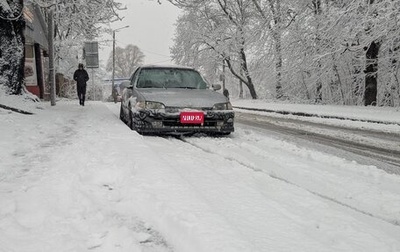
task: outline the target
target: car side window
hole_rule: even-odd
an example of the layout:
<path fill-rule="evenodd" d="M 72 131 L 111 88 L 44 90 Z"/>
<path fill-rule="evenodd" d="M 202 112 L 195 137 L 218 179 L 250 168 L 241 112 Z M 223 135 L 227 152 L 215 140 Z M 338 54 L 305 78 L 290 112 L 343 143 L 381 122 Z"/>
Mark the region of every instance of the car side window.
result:
<path fill-rule="evenodd" d="M 139 72 L 140 72 L 139 67 L 134 73 L 131 78 L 130 80 L 131 82 L 131 84 L 134 88 L 135 86 L 135 84 L 138 78 Z"/>

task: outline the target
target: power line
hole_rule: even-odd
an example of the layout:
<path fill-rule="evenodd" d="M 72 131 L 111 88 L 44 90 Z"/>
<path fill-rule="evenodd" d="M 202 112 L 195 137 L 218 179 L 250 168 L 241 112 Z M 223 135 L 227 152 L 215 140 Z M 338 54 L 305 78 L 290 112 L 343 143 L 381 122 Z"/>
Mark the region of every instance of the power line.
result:
<path fill-rule="evenodd" d="M 151 50 L 147 50 L 139 47 L 140 50 L 151 54 L 161 56 L 170 58 L 170 56 L 168 55 L 166 55 L 150 51 Z M 119 44 L 123 44 L 124 46 L 129 45 L 129 44 L 119 41 L 118 42 Z"/>

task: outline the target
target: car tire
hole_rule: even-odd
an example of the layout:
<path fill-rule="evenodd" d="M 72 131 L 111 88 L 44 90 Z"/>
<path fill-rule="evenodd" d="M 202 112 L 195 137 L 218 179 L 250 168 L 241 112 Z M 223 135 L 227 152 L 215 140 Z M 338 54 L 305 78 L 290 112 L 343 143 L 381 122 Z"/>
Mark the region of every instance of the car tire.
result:
<path fill-rule="evenodd" d="M 129 118 L 128 123 L 130 124 L 128 124 L 131 130 L 132 130 L 136 129 L 134 127 L 134 123 L 133 114 L 130 110 L 129 112 Z"/>
<path fill-rule="evenodd" d="M 125 124 L 125 117 L 123 113 L 124 113 L 123 110 L 122 106 L 122 102 L 121 101 L 120 112 L 119 117 L 121 121 L 123 121 Z"/>

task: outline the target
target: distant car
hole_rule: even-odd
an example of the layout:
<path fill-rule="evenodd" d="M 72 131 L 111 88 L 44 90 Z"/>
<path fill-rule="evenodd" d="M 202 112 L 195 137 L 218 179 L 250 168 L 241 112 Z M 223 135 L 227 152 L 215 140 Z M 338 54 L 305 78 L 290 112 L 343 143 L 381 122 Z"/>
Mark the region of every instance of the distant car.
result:
<path fill-rule="evenodd" d="M 205 133 L 227 135 L 234 131 L 234 112 L 228 98 L 214 90 L 222 89 L 220 85 L 215 85 L 213 89 L 208 85 L 199 72 L 192 68 L 187 67 L 169 66 L 144 66 L 139 68 L 133 73 L 129 83 L 125 83 L 126 88 L 123 91 L 121 98 L 120 119 L 128 125 L 131 129 L 143 134 L 178 134 Z"/>
<path fill-rule="evenodd" d="M 127 81 L 129 81 L 129 78 L 115 78 L 114 81 L 114 89 L 112 93 L 112 96 L 108 99 L 111 101 L 120 102 L 121 100 L 122 91 L 126 87 L 124 86 Z M 112 83 L 112 80 L 110 80 L 110 83 Z"/>

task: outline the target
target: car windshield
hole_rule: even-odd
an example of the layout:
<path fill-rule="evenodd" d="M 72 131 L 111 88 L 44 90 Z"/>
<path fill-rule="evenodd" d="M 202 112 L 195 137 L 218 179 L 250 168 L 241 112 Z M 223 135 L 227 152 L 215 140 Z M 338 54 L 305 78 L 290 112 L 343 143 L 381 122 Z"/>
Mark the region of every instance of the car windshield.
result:
<path fill-rule="evenodd" d="M 152 68 L 150 69 L 142 69 L 138 77 L 137 88 L 173 88 L 196 89 L 207 89 L 207 84 L 198 72 L 190 69 L 166 68 Z"/>

